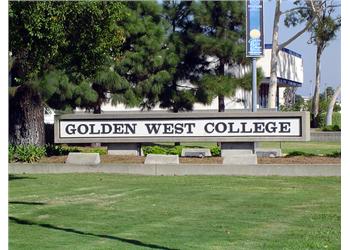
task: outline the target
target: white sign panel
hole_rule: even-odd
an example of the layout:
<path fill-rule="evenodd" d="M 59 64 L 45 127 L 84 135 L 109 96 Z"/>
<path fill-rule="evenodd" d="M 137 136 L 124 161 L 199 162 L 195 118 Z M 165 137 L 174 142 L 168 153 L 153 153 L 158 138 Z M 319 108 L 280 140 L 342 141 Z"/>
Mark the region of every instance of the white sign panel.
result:
<path fill-rule="evenodd" d="M 63 120 L 59 121 L 59 138 L 115 138 L 164 137 L 259 137 L 301 137 L 301 117 L 281 118 L 274 118 L 259 118 L 209 119 L 161 119 L 139 120 Z"/>

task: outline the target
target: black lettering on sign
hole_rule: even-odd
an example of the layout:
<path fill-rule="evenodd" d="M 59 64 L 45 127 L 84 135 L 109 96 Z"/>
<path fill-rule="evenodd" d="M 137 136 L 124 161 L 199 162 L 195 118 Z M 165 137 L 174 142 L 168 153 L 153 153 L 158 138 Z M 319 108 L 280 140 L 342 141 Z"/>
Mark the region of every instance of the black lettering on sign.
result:
<path fill-rule="evenodd" d="M 174 132 L 174 124 L 169 123 L 165 123 L 163 124 L 164 130 L 163 134 L 173 134 Z"/>
<path fill-rule="evenodd" d="M 228 123 L 229 125 L 229 133 L 239 133 L 239 129 L 233 130 L 234 124 L 234 122 L 230 122 Z"/>
<path fill-rule="evenodd" d="M 252 129 L 248 130 L 247 132 L 246 127 L 247 122 L 243 122 L 241 123 L 242 127 L 242 133 L 252 133 Z"/>
<path fill-rule="evenodd" d="M 130 134 L 128 133 L 135 134 L 136 132 L 136 124 L 134 123 L 132 124 L 125 124 L 126 126 L 126 130 L 125 134 Z"/>
<path fill-rule="evenodd" d="M 204 127 L 205 132 L 211 134 L 214 130 L 214 123 L 207 123 Z M 211 129 L 209 132 L 209 125 Z"/>
<path fill-rule="evenodd" d="M 287 133 L 291 132 L 291 131 L 290 124 L 291 126 L 290 122 L 280 122 L 280 133 Z"/>
<path fill-rule="evenodd" d="M 123 124 L 119 124 L 115 123 L 114 125 L 113 123 L 114 129 L 113 134 L 123 134 L 124 130 L 123 132 Z"/>
<path fill-rule="evenodd" d="M 277 129 L 276 122 L 268 122 L 265 126 L 266 131 L 270 133 L 275 133 Z"/>
<path fill-rule="evenodd" d="M 254 132 L 257 133 L 263 133 L 265 132 L 264 123 L 262 122 L 253 122 L 254 126 Z"/>
<path fill-rule="evenodd" d="M 102 124 L 104 123 L 101 124 L 102 130 L 101 134 L 107 134 L 111 133 L 112 129 L 112 126 L 109 124 Z"/>
<path fill-rule="evenodd" d="M 184 130 L 183 125 L 185 124 L 181 123 L 177 123 L 176 125 L 175 123 L 175 134 L 182 134 Z"/>
<path fill-rule="evenodd" d="M 70 135 L 75 134 L 76 130 L 75 125 L 73 124 L 68 124 L 65 128 L 65 132 Z"/>
<path fill-rule="evenodd" d="M 158 134 L 160 127 L 163 124 L 157 123 L 159 124 L 148 124 L 146 123 L 145 125 L 149 134 L 152 134 L 154 132 L 156 134 Z"/>
<path fill-rule="evenodd" d="M 89 130 L 88 126 L 85 124 L 80 124 L 77 129 L 78 133 L 81 134 L 87 134 Z"/>
<path fill-rule="evenodd" d="M 215 128 L 216 132 L 220 133 L 224 133 L 227 129 L 227 125 L 223 122 L 220 122 L 216 124 Z"/>
<path fill-rule="evenodd" d="M 100 134 L 100 130 L 99 129 L 96 133 L 94 130 L 95 124 L 90 124 L 90 134 Z"/>
<path fill-rule="evenodd" d="M 195 127 L 195 123 L 186 123 L 185 122 L 184 127 L 188 127 L 186 128 L 188 129 L 186 133 L 189 134 L 193 134 L 192 128 L 193 129 Z"/>

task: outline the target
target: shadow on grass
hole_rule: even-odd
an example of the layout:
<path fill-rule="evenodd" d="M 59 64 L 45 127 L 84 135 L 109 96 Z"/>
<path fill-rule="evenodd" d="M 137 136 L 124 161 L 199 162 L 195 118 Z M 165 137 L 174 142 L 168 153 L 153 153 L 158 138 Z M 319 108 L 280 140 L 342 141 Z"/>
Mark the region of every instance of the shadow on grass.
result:
<path fill-rule="evenodd" d="M 13 180 L 28 179 L 35 179 L 37 178 L 26 176 L 18 176 L 13 174 L 9 174 L 9 181 Z"/>
<path fill-rule="evenodd" d="M 9 204 L 15 204 L 30 205 L 44 205 L 47 203 L 39 202 L 35 202 L 19 201 L 9 201 Z"/>
<path fill-rule="evenodd" d="M 73 233 L 83 235 L 94 236 L 96 237 L 108 239 L 115 240 L 139 246 L 146 247 L 153 249 L 175 250 L 177 250 L 178 249 L 168 248 L 160 245 L 144 243 L 140 241 L 132 239 L 123 238 L 115 236 L 108 235 L 102 234 L 96 234 L 82 231 L 70 228 L 59 227 L 54 225 L 42 223 L 35 222 L 27 220 L 21 219 L 15 217 L 9 216 L 9 220 L 18 224 L 27 225 L 33 225 L 45 228 L 51 229 Z"/>

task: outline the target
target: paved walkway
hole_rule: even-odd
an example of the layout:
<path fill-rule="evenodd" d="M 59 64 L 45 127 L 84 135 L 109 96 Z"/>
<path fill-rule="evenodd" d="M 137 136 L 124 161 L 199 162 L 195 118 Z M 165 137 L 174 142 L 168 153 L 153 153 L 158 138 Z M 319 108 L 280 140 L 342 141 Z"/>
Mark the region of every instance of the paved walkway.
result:
<path fill-rule="evenodd" d="M 157 176 L 194 175 L 225 175 L 248 176 L 332 176 L 341 176 L 341 169 L 340 164 L 315 164 L 311 165 L 293 164 L 287 164 L 283 165 L 277 164 L 240 165 L 198 165 L 192 164 L 170 165 L 155 165 L 133 164 L 101 164 L 97 166 L 87 166 L 60 164 L 33 164 L 13 163 L 9 165 L 9 174 L 20 174 L 25 173 L 29 174 L 40 173 L 107 173 L 130 174 Z"/>

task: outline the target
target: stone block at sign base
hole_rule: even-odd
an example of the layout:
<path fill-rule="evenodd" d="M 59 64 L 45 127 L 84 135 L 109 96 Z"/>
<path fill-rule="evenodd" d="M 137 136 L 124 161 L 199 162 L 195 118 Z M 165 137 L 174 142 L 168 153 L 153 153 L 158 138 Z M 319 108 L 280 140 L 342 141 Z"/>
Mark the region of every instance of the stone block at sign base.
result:
<path fill-rule="evenodd" d="M 144 164 L 179 164 L 179 156 L 177 155 L 168 155 L 152 154 L 148 154 L 146 157 Z"/>
<path fill-rule="evenodd" d="M 235 165 L 248 165 L 257 164 L 257 155 L 255 154 L 244 154 L 242 155 L 227 155 L 223 157 L 223 164 L 228 165 L 226 164 Z"/>
<path fill-rule="evenodd" d="M 106 144 L 107 146 L 108 155 L 128 155 L 139 156 L 143 156 L 141 145 L 136 143 L 115 143 L 113 144 Z"/>
<path fill-rule="evenodd" d="M 96 165 L 100 164 L 100 157 L 99 153 L 69 153 L 65 163 L 67 164 L 82 165 Z"/>
<path fill-rule="evenodd" d="M 224 142 L 226 143 L 221 143 L 221 156 L 223 159 L 223 164 L 238 165 L 248 165 L 257 164 L 257 156 L 255 153 L 255 143 L 253 142 Z"/>
<path fill-rule="evenodd" d="M 269 157 L 273 158 L 274 157 L 278 157 L 282 156 L 282 154 L 281 149 L 269 149 L 263 148 L 265 149 L 259 148 L 257 148 L 256 151 L 256 155 L 259 157 Z"/>
<path fill-rule="evenodd" d="M 210 149 L 206 148 L 183 148 L 182 151 L 181 156 L 184 157 L 199 157 L 201 158 L 206 157 L 210 157 L 211 155 Z"/>

